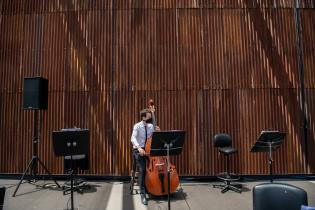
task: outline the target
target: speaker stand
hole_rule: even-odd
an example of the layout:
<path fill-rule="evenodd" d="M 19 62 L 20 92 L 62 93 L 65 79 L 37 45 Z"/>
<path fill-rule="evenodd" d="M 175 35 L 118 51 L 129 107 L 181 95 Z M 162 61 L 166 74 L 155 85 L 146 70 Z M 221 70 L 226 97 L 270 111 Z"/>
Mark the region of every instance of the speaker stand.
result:
<path fill-rule="evenodd" d="M 38 109 L 34 110 L 34 136 L 32 142 L 33 140 L 33 154 L 32 158 L 29 162 L 27 167 L 24 172 L 12 196 L 13 197 L 15 197 L 17 192 L 19 188 L 26 176 L 28 172 L 30 172 L 30 176 L 34 178 L 32 180 L 28 179 L 28 182 L 31 183 L 35 183 L 38 181 L 36 180 L 37 174 L 37 169 L 38 163 L 43 167 L 44 171 L 48 174 L 50 179 L 54 181 L 58 188 L 60 188 L 60 186 L 55 179 L 53 179 L 51 174 L 47 168 L 37 155 L 38 153 L 39 132 L 38 125 L 38 120 L 39 110 Z M 44 184 L 43 186 L 40 187 L 44 187 Z"/>

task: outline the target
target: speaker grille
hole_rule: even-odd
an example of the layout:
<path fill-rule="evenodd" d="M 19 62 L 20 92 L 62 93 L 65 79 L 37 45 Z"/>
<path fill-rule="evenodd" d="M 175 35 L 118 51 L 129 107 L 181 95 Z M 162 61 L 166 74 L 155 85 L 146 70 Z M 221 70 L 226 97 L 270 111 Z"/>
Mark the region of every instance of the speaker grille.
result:
<path fill-rule="evenodd" d="M 23 102 L 23 108 L 26 109 L 47 109 L 48 107 L 48 80 L 42 77 L 32 77 L 30 78 L 24 78 Z"/>

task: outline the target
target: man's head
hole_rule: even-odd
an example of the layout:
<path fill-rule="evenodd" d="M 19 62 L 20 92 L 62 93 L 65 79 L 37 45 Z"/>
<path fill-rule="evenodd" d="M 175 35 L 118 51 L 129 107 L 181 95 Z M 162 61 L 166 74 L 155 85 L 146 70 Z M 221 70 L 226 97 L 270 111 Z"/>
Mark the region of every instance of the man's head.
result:
<path fill-rule="evenodd" d="M 151 123 L 152 121 L 152 115 L 149 109 L 144 109 L 140 111 L 140 116 L 142 121 L 144 121 L 148 123 Z"/>

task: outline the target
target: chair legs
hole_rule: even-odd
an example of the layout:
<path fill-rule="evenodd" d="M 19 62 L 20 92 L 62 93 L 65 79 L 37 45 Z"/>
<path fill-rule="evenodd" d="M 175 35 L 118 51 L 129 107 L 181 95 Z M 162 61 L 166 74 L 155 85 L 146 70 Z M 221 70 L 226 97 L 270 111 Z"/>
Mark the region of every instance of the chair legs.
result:
<path fill-rule="evenodd" d="M 213 185 L 213 188 L 217 188 L 222 189 L 221 192 L 222 193 L 224 193 L 228 191 L 228 190 L 232 190 L 232 191 L 240 193 L 242 192 L 241 187 L 242 189 L 242 185 L 240 184 L 231 184 L 230 181 L 224 181 L 224 184 L 217 184 Z"/>
<path fill-rule="evenodd" d="M 133 160 L 132 170 L 131 172 L 130 185 L 129 190 L 130 188 L 130 193 L 131 195 L 138 194 L 139 194 L 138 190 L 136 189 L 134 189 L 134 185 L 138 182 L 138 177 L 137 173 L 138 175 L 137 165 L 135 160 Z"/>
<path fill-rule="evenodd" d="M 221 184 L 217 184 L 213 185 L 214 188 L 218 188 L 222 189 L 221 192 L 222 193 L 224 193 L 228 191 L 229 190 L 231 190 L 235 192 L 241 193 L 242 191 L 242 185 L 240 184 L 231 184 L 232 181 L 236 181 L 239 180 L 240 177 L 238 175 L 231 173 L 230 172 L 230 166 L 229 159 L 229 155 L 225 155 L 225 157 L 227 168 L 226 166 L 227 172 L 222 173 L 217 176 L 217 177 L 225 183 Z"/>

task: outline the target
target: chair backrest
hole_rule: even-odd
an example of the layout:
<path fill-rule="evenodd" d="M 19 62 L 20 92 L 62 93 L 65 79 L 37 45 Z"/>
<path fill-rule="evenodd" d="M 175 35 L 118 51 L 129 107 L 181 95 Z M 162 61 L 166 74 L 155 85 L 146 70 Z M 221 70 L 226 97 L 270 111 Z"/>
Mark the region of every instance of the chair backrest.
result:
<path fill-rule="evenodd" d="M 220 134 L 216 134 L 214 137 L 214 147 L 228 147 L 232 145 L 232 139 L 230 135 L 228 134 L 222 133 Z"/>
<path fill-rule="evenodd" d="M 261 184 L 254 187 L 253 192 L 253 210 L 301 210 L 301 205 L 307 205 L 307 193 L 302 189 L 291 185 L 278 183 L 269 183 L 265 184 Z"/>

